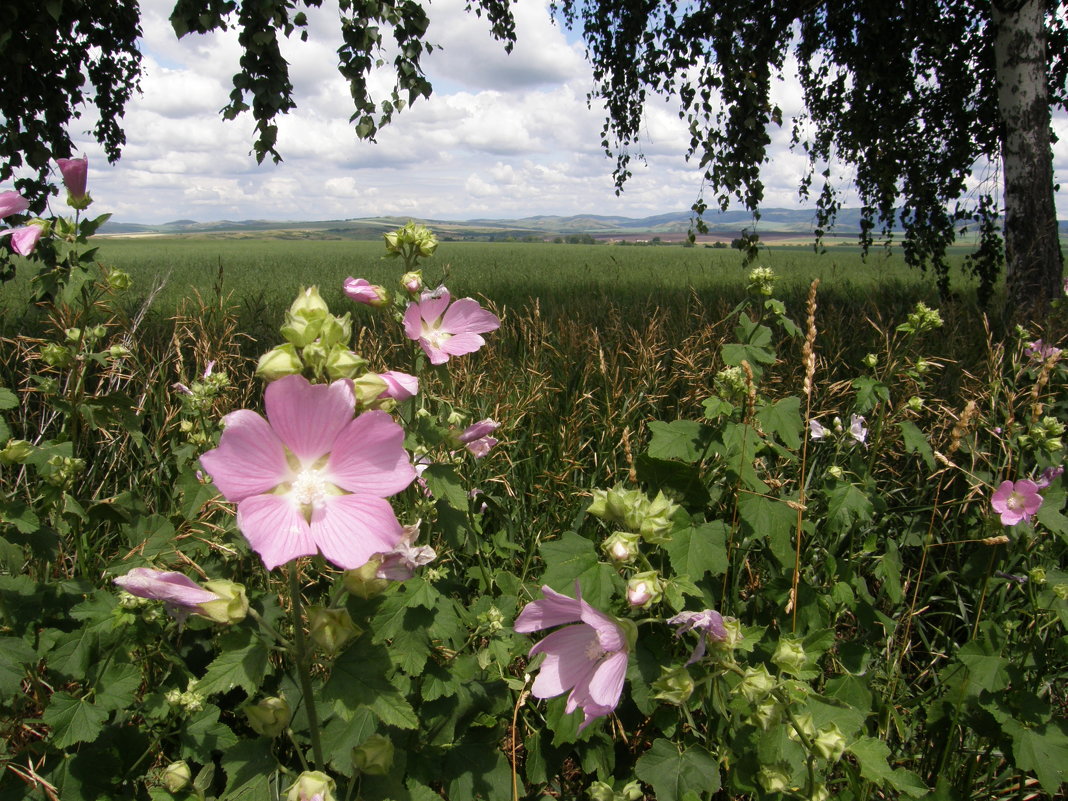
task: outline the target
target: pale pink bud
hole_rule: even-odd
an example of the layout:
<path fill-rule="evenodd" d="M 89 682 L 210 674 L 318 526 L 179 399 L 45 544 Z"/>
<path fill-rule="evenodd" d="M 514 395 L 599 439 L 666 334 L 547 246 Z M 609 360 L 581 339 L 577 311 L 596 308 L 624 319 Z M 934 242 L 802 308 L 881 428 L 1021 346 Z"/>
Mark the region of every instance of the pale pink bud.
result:
<path fill-rule="evenodd" d="M 88 157 L 72 159 L 61 158 L 56 160 L 62 174 L 64 183 L 70 199 L 75 201 L 84 198 L 86 193 Z"/>

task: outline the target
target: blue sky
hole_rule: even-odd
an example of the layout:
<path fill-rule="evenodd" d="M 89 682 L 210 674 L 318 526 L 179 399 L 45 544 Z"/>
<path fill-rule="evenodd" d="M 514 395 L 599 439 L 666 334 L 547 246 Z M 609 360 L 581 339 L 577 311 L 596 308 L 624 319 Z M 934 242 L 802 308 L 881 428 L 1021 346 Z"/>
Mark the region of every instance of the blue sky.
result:
<path fill-rule="evenodd" d="M 592 76 L 576 37 L 551 21 L 545 0 L 521 0 L 514 6 L 519 40 L 511 56 L 489 34 L 487 22 L 463 11 L 464 0 L 434 0 L 426 6 L 431 20 L 428 39 L 442 48 L 424 57 L 424 67 L 435 88 L 433 97 L 399 113 L 373 144 L 356 140 L 347 122 L 352 109 L 347 86 L 335 71 L 338 34 L 336 1 L 311 10 L 309 42 L 290 41 L 285 48 L 299 109 L 278 121 L 282 165 L 255 163 L 251 119 L 224 122 L 217 112 L 227 101 L 240 52 L 233 32 L 176 39 L 166 18 L 175 0 L 142 0 L 146 76 L 124 119 L 128 143 L 118 164 L 108 165 L 100 147 L 86 134 L 75 139 L 90 159 L 90 185 L 95 210 L 112 212 L 119 221 L 153 223 L 185 218 L 203 221 L 226 219 L 314 220 L 390 215 L 451 219 L 520 217 L 541 214 L 617 214 L 636 217 L 687 209 L 701 191 L 700 170 L 684 158 L 689 136 L 672 103 L 650 102 L 642 146 L 648 165 L 637 164 L 622 196 L 615 195 L 612 166 L 599 147 L 603 111 L 586 107 Z M 789 77 L 774 90 L 786 121 L 773 135 L 769 161 L 764 170 L 766 207 L 799 207 L 796 190 L 805 168 L 804 157 L 788 150 L 790 115 L 799 110 L 799 89 Z M 1059 177 L 1068 169 L 1068 125 L 1058 121 L 1063 140 L 1055 150 Z M 370 81 L 379 98 L 386 97 L 391 81 L 385 72 Z M 1068 215 L 1068 197 L 1057 196 L 1062 218 Z M 88 130 L 94 119 L 87 113 L 82 122 Z"/>

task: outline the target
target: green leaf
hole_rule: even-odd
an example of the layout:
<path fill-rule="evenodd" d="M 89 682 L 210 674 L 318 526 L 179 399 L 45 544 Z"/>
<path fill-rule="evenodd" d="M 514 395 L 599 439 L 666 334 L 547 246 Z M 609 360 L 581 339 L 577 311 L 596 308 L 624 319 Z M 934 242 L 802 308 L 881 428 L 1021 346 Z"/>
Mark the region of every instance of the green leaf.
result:
<path fill-rule="evenodd" d="M 800 397 L 791 396 L 758 410 L 756 416 L 765 432 L 775 434 L 786 447 L 795 450 L 799 449 L 801 444 L 801 434 L 804 424 L 800 411 Z"/>
<path fill-rule="evenodd" d="M 856 522 L 867 522 L 873 517 L 873 506 L 867 496 L 850 482 L 839 480 L 830 490 L 824 491 L 827 505 L 827 519 L 835 530 L 843 531 L 849 528 Z"/>
<path fill-rule="evenodd" d="M 847 748 L 857 760 L 863 778 L 889 788 L 895 789 L 911 797 L 918 798 L 928 794 L 929 789 L 916 774 L 903 768 L 892 768 L 888 762 L 890 751 L 885 742 L 870 737 L 862 737 Z"/>
<path fill-rule="evenodd" d="M 693 581 L 699 581 L 707 574 L 720 575 L 727 571 L 726 543 L 728 528 L 723 521 L 712 521 L 696 527 L 691 526 L 673 531 L 671 540 L 662 546 L 669 556 L 673 568 L 678 574 L 687 576 Z"/>
<path fill-rule="evenodd" d="M 52 728 L 51 743 L 55 748 L 63 749 L 80 742 L 90 742 L 97 737 L 109 716 L 109 712 L 83 699 L 76 698 L 66 692 L 58 692 L 53 695 L 41 718 L 42 722 Z"/>
<path fill-rule="evenodd" d="M 557 591 L 574 596 L 576 580 L 580 583 L 583 597 L 597 608 L 606 608 L 610 602 L 620 580 L 617 573 L 608 565 L 600 562 L 594 544 L 588 539 L 573 532 L 565 532 L 560 539 L 543 543 L 540 549 L 546 568 L 541 581 Z"/>
<path fill-rule="evenodd" d="M 230 728 L 219 720 L 220 708 L 211 704 L 205 704 L 202 710 L 191 719 L 187 720 L 181 734 L 182 744 L 181 751 L 183 758 L 192 758 L 199 762 L 206 762 L 209 755 L 216 751 L 224 751 L 237 744 L 238 740 Z"/>
<path fill-rule="evenodd" d="M 110 711 L 129 707 L 134 700 L 141 683 L 141 671 L 129 663 L 114 662 L 107 667 L 104 674 L 96 681 L 94 698 L 96 705 L 102 709 Z"/>
<path fill-rule="evenodd" d="M 4 697 L 21 692 L 21 682 L 25 678 L 28 666 L 36 663 L 37 657 L 33 648 L 21 638 L 12 636 L 2 636 L 0 640 L 0 697 Z"/>
<path fill-rule="evenodd" d="M 369 637 L 361 637 L 338 657 L 329 678 L 322 690 L 323 700 L 334 703 L 340 714 L 349 718 L 360 706 L 367 706 L 383 723 L 405 729 L 417 728 L 418 720 L 411 705 L 388 678 L 394 668 L 388 652 L 383 646 L 372 644 Z"/>
<path fill-rule="evenodd" d="M 0 411 L 10 410 L 19 406 L 19 401 L 17 395 L 11 390 L 5 387 L 0 387 Z"/>
<path fill-rule="evenodd" d="M 781 500 L 750 493 L 740 493 L 738 501 L 738 509 L 739 517 L 749 536 L 760 538 L 766 535 L 772 555 L 783 566 L 792 566 L 795 559 L 793 540 L 797 522 L 797 511 Z"/>
<path fill-rule="evenodd" d="M 271 752 L 271 742 L 266 737 L 240 741 L 226 750 L 220 761 L 220 765 L 226 776 L 226 800 L 247 799 L 251 801 L 274 797 L 271 791 L 269 778 L 277 772 L 277 763 Z"/>
<path fill-rule="evenodd" d="M 932 449 L 922 431 L 911 421 L 902 421 L 897 424 L 902 436 L 905 449 L 908 453 L 914 453 L 920 455 L 928 469 L 934 470 L 935 462 Z"/>
<path fill-rule="evenodd" d="M 469 506 L 468 495 L 453 466 L 445 464 L 432 464 L 423 472 L 422 476 L 435 499 L 443 501 L 454 509 L 461 511 L 467 511 Z"/>
<path fill-rule="evenodd" d="M 682 801 L 687 793 L 693 792 L 703 797 L 720 789 L 720 775 L 717 761 L 708 751 L 697 745 L 680 752 L 676 744 L 664 739 L 656 739 L 649 750 L 639 758 L 635 766 L 635 776 L 653 787 L 657 801 Z"/>
<path fill-rule="evenodd" d="M 1018 769 L 1034 772 L 1044 790 L 1052 796 L 1056 796 L 1062 784 L 1068 780 L 1068 736 L 1063 729 L 1054 723 L 1029 728 L 1014 720 L 1007 720 L 1003 725 L 1003 729 L 1013 740 L 1012 750 Z"/>
<path fill-rule="evenodd" d="M 208 667 L 203 677 L 196 682 L 196 690 L 205 695 L 228 692 L 235 687 L 241 687 L 251 696 L 258 688 L 266 671 L 268 652 L 264 642 L 249 629 L 241 628 L 227 633 L 220 638 L 220 653 Z"/>
<path fill-rule="evenodd" d="M 649 423 L 649 429 L 652 435 L 648 450 L 649 455 L 654 458 L 669 460 L 674 459 L 689 463 L 699 462 L 707 449 L 709 438 L 709 427 L 695 421 L 677 420 L 669 423 L 661 421 L 653 421 Z"/>

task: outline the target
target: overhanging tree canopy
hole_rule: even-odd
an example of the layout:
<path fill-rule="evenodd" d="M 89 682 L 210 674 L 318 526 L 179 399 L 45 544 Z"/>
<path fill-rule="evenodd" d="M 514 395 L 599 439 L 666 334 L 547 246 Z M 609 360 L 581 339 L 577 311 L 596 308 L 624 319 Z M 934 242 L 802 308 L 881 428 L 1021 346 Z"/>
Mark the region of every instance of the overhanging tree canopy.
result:
<path fill-rule="evenodd" d="M 867 246 L 902 222 L 906 258 L 913 264 L 933 267 L 943 290 L 948 286 L 946 250 L 965 221 L 977 225 L 983 237 L 971 263 L 988 293 L 1002 261 L 999 215 L 1003 206 L 1009 306 L 1024 316 L 1040 314 L 1061 291 L 1063 272 L 1053 197 L 1050 108 L 1064 108 L 1068 94 L 1068 3 L 1051 0 L 745 0 L 556 0 L 554 8 L 568 24 L 581 28 L 594 71 L 593 97 L 607 104 L 602 145 L 616 160 L 616 184 L 623 187 L 642 128 L 645 102 L 655 95 L 674 96 L 691 131 L 690 154 L 703 166 L 711 202 L 724 206 L 735 198 L 757 211 L 763 196 L 761 169 L 770 143 L 769 126 L 782 124 L 781 111 L 771 103 L 771 86 L 792 53 L 798 66 L 807 114 L 793 129 L 794 142 L 809 155 L 811 169 L 800 190 L 816 188 L 819 229 L 831 224 L 841 203 L 831 164 L 851 164 L 864 213 L 862 240 Z M 0 62 L 8 79 L 0 98 L 0 180 L 9 179 L 16 167 L 29 166 L 39 177 L 19 181 L 20 188 L 42 199 L 49 158 L 70 155 L 69 127 L 89 102 L 101 112 L 94 134 L 114 161 L 124 142 L 120 119 L 141 75 L 137 0 L 6 0 L 0 11 Z M 429 16 L 417 0 L 341 0 L 339 71 L 349 82 L 355 110 L 351 117 L 356 136 L 371 139 L 403 106 L 432 93 L 420 59 L 434 48 L 427 40 Z M 255 155 L 277 159 L 275 118 L 297 107 L 279 38 L 307 34 L 304 9 L 321 5 L 319 0 L 177 0 L 171 19 L 178 36 L 236 27 L 243 52 L 229 103 L 220 112 L 229 119 L 250 112 L 256 121 Z M 468 9 L 487 17 L 493 35 L 510 46 L 516 35 L 508 0 L 471 0 Z M 1002 165 L 1004 185 L 968 192 L 971 172 L 989 159 Z M 389 56 L 396 80 L 388 99 L 370 97 L 368 75 Z"/>

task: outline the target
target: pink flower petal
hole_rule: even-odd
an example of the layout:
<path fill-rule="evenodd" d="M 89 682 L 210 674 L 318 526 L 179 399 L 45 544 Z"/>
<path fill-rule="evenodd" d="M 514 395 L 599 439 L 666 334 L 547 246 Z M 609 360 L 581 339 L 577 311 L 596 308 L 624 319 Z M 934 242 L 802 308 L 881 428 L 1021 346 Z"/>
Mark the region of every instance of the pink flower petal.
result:
<path fill-rule="evenodd" d="M 340 380 L 327 385 L 322 384 L 312 385 L 302 375 L 292 375 L 270 382 L 265 392 L 265 406 L 268 420 L 281 441 L 306 465 L 330 452 L 338 435 L 353 418 L 355 406 L 355 398 L 350 381 Z"/>
<path fill-rule="evenodd" d="M 129 593 L 138 597 L 163 601 L 181 607 L 189 607 L 219 599 L 217 594 L 205 589 L 183 574 L 172 571 L 164 571 L 148 568 L 133 568 L 125 575 L 114 579 L 114 583 Z"/>
<path fill-rule="evenodd" d="M 626 647 L 626 639 L 618 622 L 612 617 L 594 608 L 580 598 L 581 610 L 581 620 L 592 627 L 596 632 L 603 651 L 617 651 Z"/>
<path fill-rule="evenodd" d="M 255 552 L 259 554 L 268 570 L 302 556 L 315 554 L 317 550 L 310 528 L 301 511 L 288 497 L 277 495 L 256 495 L 243 500 L 237 507 L 237 525 Z"/>
<path fill-rule="evenodd" d="M 4 192 L 0 192 L 0 219 L 5 218 L 10 215 L 22 213 L 28 210 L 30 202 L 16 191 L 9 190 Z"/>
<path fill-rule="evenodd" d="M 405 533 L 389 503 L 383 499 L 359 495 L 342 495 L 329 497 L 324 505 L 313 512 L 311 526 L 311 535 L 322 554 L 331 563 L 343 569 L 355 569 L 364 565 L 376 554 L 391 550 L 400 542 Z"/>
<path fill-rule="evenodd" d="M 57 163 L 63 176 L 63 181 L 72 199 L 78 200 L 85 196 L 87 180 L 87 168 L 88 160 L 86 156 L 81 158 L 58 158 Z"/>
<path fill-rule="evenodd" d="M 549 634 L 530 650 L 531 657 L 541 652 L 546 654 L 531 689 L 532 694 L 539 698 L 550 698 L 562 694 L 588 678 L 592 674 L 595 663 L 588 658 L 587 651 L 590 647 L 597 647 L 595 632 L 588 626 L 580 624 L 565 627 Z"/>
<path fill-rule="evenodd" d="M 419 339 L 419 343 L 433 365 L 438 365 L 446 363 L 450 357 L 449 353 L 442 349 L 434 346 L 425 339 Z"/>
<path fill-rule="evenodd" d="M 419 340 L 422 334 L 422 319 L 420 313 L 420 303 L 410 303 L 406 308 L 403 319 L 405 333 L 408 338 L 414 340 Z"/>
<path fill-rule="evenodd" d="M 578 622 L 581 618 L 582 613 L 580 601 L 557 592 L 546 585 L 542 587 L 543 598 L 528 604 L 518 616 L 513 627 L 518 633 L 529 633 L 558 625 Z"/>
<path fill-rule="evenodd" d="M 624 651 L 618 651 L 607 656 L 598 665 L 588 683 L 588 696 L 598 706 L 614 708 L 619 702 L 626 673 L 628 661 L 628 653 Z"/>
<path fill-rule="evenodd" d="M 386 371 L 378 375 L 387 383 L 387 389 L 382 395 L 386 397 L 391 398 L 399 402 L 406 400 L 419 393 L 419 382 L 417 377 L 400 371 Z"/>
<path fill-rule="evenodd" d="M 498 329 L 500 325 L 500 321 L 498 317 L 480 306 L 478 302 L 470 298 L 463 298 L 455 301 L 444 314 L 441 325 L 441 329 L 454 333 L 485 333 Z"/>
<path fill-rule="evenodd" d="M 450 356 L 456 356 L 465 355 L 479 350 L 485 343 L 484 338 L 476 333 L 460 332 L 442 341 L 441 350 Z"/>
<path fill-rule="evenodd" d="M 415 478 L 415 471 L 408 454 L 403 448 L 404 430 L 384 411 L 370 411 L 362 414 L 347 425 L 335 439 L 327 466 L 327 472 L 332 482 L 348 491 L 384 498 L 405 489 Z"/>
<path fill-rule="evenodd" d="M 13 251 L 23 256 L 28 256 L 32 254 L 42 236 L 44 231 L 43 227 L 39 225 L 31 224 L 15 229 L 11 233 Z"/>
<path fill-rule="evenodd" d="M 429 324 L 435 324 L 445 313 L 450 304 L 451 298 L 448 291 L 443 291 L 440 295 L 436 296 L 424 294 L 423 299 L 418 303 L 420 317 Z"/>
<path fill-rule="evenodd" d="M 228 501 L 239 502 L 250 496 L 269 491 L 289 478 L 290 472 L 282 444 L 265 419 L 251 410 L 238 410 L 224 417 L 224 430 L 218 447 L 203 454 L 200 458 L 201 464 L 210 475 L 216 486 Z"/>

